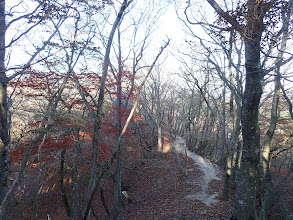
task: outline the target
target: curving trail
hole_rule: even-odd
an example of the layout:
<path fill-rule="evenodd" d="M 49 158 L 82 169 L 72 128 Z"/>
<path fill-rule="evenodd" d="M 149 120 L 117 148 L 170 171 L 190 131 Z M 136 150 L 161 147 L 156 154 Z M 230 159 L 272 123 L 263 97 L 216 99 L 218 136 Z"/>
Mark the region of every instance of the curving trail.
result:
<path fill-rule="evenodd" d="M 172 146 L 174 147 L 176 151 L 187 156 L 192 159 L 202 172 L 204 178 L 200 179 L 199 179 L 195 182 L 191 182 L 191 184 L 198 185 L 202 186 L 201 187 L 201 191 L 198 192 L 194 194 L 190 194 L 185 197 L 186 199 L 195 200 L 199 200 L 209 206 L 210 205 L 215 204 L 219 201 L 215 197 L 220 193 L 216 192 L 212 195 L 208 195 L 207 191 L 208 189 L 208 185 L 211 180 L 222 180 L 220 179 L 222 178 L 218 177 L 219 172 L 218 168 L 207 159 L 204 158 L 188 150 L 186 147 L 185 141 L 180 137 L 177 137 L 175 142 L 173 142 Z"/>

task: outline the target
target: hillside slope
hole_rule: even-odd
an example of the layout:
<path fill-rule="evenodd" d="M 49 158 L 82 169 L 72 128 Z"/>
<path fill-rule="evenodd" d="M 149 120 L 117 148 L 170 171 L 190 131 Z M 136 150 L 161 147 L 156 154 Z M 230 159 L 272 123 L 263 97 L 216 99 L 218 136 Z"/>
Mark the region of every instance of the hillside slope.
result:
<path fill-rule="evenodd" d="M 227 202 L 221 200 L 220 196 L 223 185 L 223 174 L 217 167 L 207 160 L 185 149 L 184 141 L 179 136 L 173 144 L 168 138 L 165 138 L 164 147 L 164 154 L 163 159 L 146 159 L 137 161 L 136 172 L 126 172 L 125 175 L 128 184 L 132 186 L 129 191 L 129 194 L 132 198 L 134 202 L 126 207 L 121 216 L 121 219 L 228 219 L 231 214 L 233 203 L 231 200 Z M 177 166 L 180 163 L 181 167 Z"/>
<path fill-rule="evenodd" d="M 125 197 L 123 200 L 123 209 L 119 218 L 122 220 L 136 220 L 189 219 L 228 219 L 231 214 L 233 203 L 233 198 L 226 202 L 221 200 L 220 196 L 223 185 L 223 172 L 218 168 L 207 160 L 195 154 L 184 149 L 184 141 L 177 137 L 177 141 L 172 143 L 168 137 L 165 137 L 163 159 L 152 158 L 151 154 L 147 155 L 146 159 L 139 158 L 139 152 L 137 144 L 130 145 L 130 141 L 124 143 L 123 158 L 123 182 L 129 187 L 128 194 L 133 202 L 129 205 Z M 60 220 L 67 219 L 65 209 L 62 201 L 60 197 L 59 177 L 58 168 L 59 160 L 52 161 L 49 169 L 46 171 L 48 174 L 42 183 L 41 188 L 38 193 L 38 219 L 47 219 L 47 215 L 50 215 L 51 220 Z M 16 197 L 17 203 L 11 215 L 11 219 L 34 219 L 35 202 L 33 196 L 35 189 L 35 177 L 37 168 L 33 166 L 28 166 L 25 176 L 24 183 L 24 188 L 20 188 Z M 101 202 L 100 193 L 96 193 L 91 219 L 100 219 L 105 220 L 113 218 L 107 215 Z M 110 177 L 103 181 L 104 194 L 107 205 L 110 211 L 112 210 L 113 192 L 113 179 Z M 70 174 L 65 181 L 67 194 L 70 195 Z"/>

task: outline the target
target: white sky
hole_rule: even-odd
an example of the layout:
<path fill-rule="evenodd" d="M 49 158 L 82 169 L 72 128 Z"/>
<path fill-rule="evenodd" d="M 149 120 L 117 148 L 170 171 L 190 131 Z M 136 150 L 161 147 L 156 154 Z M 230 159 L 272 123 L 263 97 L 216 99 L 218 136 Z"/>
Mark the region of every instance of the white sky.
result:
<path fill-rule="evenodd" d="M 175 56 L 179 55 L 174 52 L 178 48 L 182 50 L 187 45 L 183 43 L 185 42 L 186 35 L 182 29 L 182 25 L 177 16 L 174 5 L 170 4 L 165 14 L 163 14 L 158 23 L 158 28 L 153 35 L 152 38 L 149 51 L 147 55 L 150 61 L 156 55 L 158 51 L 160 46 L 163 45 L 163 40 L 167 40 L 167 35 L 171 40 L 171 44 L 168 48 L 167 52 L 165 51 L 162 57 L 167 58 L 164 64 L 165 68 L 164 76 L 170 77 L 170 73 L 174 77 L 172 74 L 179 71 L 180 63 L 173 55 L 172 57 L 171 50 Z M 37 31 L 32 31 L 28 36 L 28 38 L 25 38 L 12 48 L 12 50 L 8 49 L 6 53 L 11 53 L 10 66 L 17 65 L 22 65 L 26 62 L 29 57 L 23 49 L 29 50 L 29 48 L 33 48 L 31 42 L 41 42 L 42 34 Z M 207 15 L 215 18 L 214 13 L 211 9 L 207 6 L 206 1 L 191 1 L 196 4 L 196 10 L 192 13 Z M 19 26 L 15 26 L 12 32 L 7 31 L 7 44 L 14 34 L 18 33 L 17 29 L 22 30 L 23 27 Z M 19 7 L 15 8 L 15 11 L 27 10 L 31 10 L 35 8 L 30 5 L 26 5 L 25 7 Z M 195 30 L 197 34 L 203 34 L 201 28 L 193 26 L 193 30 Z M 182 1 L 178 4 L 182 9 L 187 5 L 185 1 L 181 0 Z M 180 15 L 183 19 L 185 17 L 181 8 Z M 7 7 L 11 2 L 15 3 L 18 1 L 8 1 Z M 139 4 L 143 5 L 145 1 L 140 1 Z M 181 79 L 175 78 L 179 81 Z"/>
<path fill-rule="evenodd" d="M 173 40 L 171 42 L 173 46 L 176 42 L 180 42 L 184 35 L 183 31 L 179 28 L 178 24 L 178 20 L 173 6 L 170 6 L 167 12 L 160 19 L 160 24 L 158 24 L 159 28 L 154 35 L 150 46 L 155 47 L 154 52 L 158 51 L 156 47 L 160 47 L 163 43 L 163 40 L 167 40 L 167 36 Z M 14 45 L 14 47 L 8 49 L 6 53 L 11 55 L 9 62 L 9 66 L 22 65 L 26 63 L 29 57 L 24 50 L 35 50 L 31 43 L 40 43 L 42 35 L 36 28 L 26 37 L 21 39 L 18 43 Z M 15 25 L 11 27 L 7 32 L 6 44 L 14 37 L 21 32 L 23 27 Z M 22 7 L 18 7 L 14 10 L 20 12 L 22 11 L 31 10 L 35 7 L 31 4 L 27 4 Z M 7 8 L 11 7 L 7 3 Z M 10 0 L 9 3 L 13 3 Z"/>
<path fill-rule="evenodd" d="M 168 49 L 169 52 L 175 48 L 181 48 L 185 38 L 185 33 L 182 31 L 180 21 L 178 20 L 174 5 L 170 4 L 166 13 L 162 15 L 159 21 L 158 26 L 159 27 L 152 37 L 153 38 L 150 46 L 152 47 L 149 54 L 150 57 L 155 56 L 157 52 L 159 47 L 163 44 L 163 40 L 167 40 L 167 35 L 171 40 L 171 44 Z M 38 32 L 38 29 L 34 29 L 27 37 L 21 39 L 14 47 L 8 49 L 6 53 L 11 55 L 9 62 L 9 66 L 22 65 L 26 63 L 29 58 L 26 52 L 30 50 L 34 51 L 34 48 L 32 44 L 39 44 L 42 40 L 42 33 Z M 167 60 L 168 65 L 166 65 L 168 68 L 167 72 L 178 72 L 179 64 L 177 60 L 174 57 L 170 56 Z M 15 36 L 23 30 L 23 26 L 16 26 L 11 27 L 7 32 L 7 36 L 6 43 L 7 43 Z M 23 11 L 30 11 L 35 7 L 27 1 L 25 5 L 14 8 L 14 11 L 22 12 Z M 17 1 L 8 1 L 7 8 L 10 7 L 9 3 L 17 3 Z"/>

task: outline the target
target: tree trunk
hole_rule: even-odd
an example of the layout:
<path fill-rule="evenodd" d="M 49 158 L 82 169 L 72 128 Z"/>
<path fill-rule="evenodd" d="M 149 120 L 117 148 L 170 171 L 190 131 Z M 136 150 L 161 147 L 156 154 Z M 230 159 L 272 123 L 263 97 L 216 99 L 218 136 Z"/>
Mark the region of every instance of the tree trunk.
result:
<path fill-rule="evenodd" d="M 143 159 L 147 158 L 146 157 L 144 150 L 143 138 L 140 130 L 139 125 L 138 123 L 135 123 L 135 133 L 139 134 L 138 135 L 139 141 L 139 143 L 140 157 Z"/>
<path fill-rule="evenodd" d="M 72 212 L 71 207 L 69 203 L 68 198 L 66 194 L 64 182 L 65 172 L 64 167 L 65 159 L 66 149 L 62 149 L 61 153 L 60 164 L 60 171 L 59 169 L 60 177 L 59 181 L 60 183 L 61 197 L 68 217 L 71 218 L 72 216 Z"/>
<path fill-rule="evenodd" d="M 245 43 L 245 61 L 246 77 L 245 90 L 242 102 L 242 119 L 243 151 L 241 161 L 240 175 L 238 178 L 238 184 L 236 192 L 236 199 L 234 209 L 234 217 L 239 220 L 251 220 L 256 219 L 256 193 L 258 186 L 258 172 L 260 152 L 260 131 L 258 123 L 259 104 L 262 93 L 262 82 L 264 74 L 261 68 L 260 61 L 260 48 L 261 38 L 264 28 L 263 18 L 269 8 L 265 4 L 263 0 L 248 0 L 246 5 L 247 9 L 247 13 L 245 14 L 246 26 L 244 27 L 240 25 L 235 17 L 231 16 L 221 8 L 215 0 L 207 0 L 213 9 L 235 29 L 242 35 Z"/>
<path fill-rule="evenodd" d="M 262 154 L 263 155 L 262 159 L 263 165 L 263 178 L 264 176 L 263 184 L 264 188 L 262 209 L 260 219 L 264 219 L 264 220 L 268 218 L 268 212 L 270 207 L 273 203 L 273 187 L 270 170 L 270 147 L 273 136 L 276 128 L 277 120 L 277 113 L 280 94 L 280 83 L 279 76 L 275 76 L 275 91 L 272 104 L 271 115 L 270 126 L 265 135 L 264 142 L 264 150 Z"/>
<path fill-rule="evenodd" d="M 226 99 L 225 97 L 226 93 L 226 89 L 225 82 L 223 82 L 222 103 L 222 117 L 221 139 L 221 147 L 220 164 L 221 166 L 225 167 L 225 165 L 224 164 L 227 158 L 225 155 L 225 152 L 227 155 L 229 149 L 226 149 L 227 146 L 226 141 Z"/>
<path fill-rule="evenodd" d="M 228 155 L 226 161 L 227 165 L 226 163 L 226 170 L 225 181 L 224 185 L 223 192 L 222 196 L 223 200 L 227 201 L 229 197 L 230 182 L 230 178 L 232 169 L 232 157 L 231 153 L 228 153 Z"/>
<path fill-rule="evenodd" d="M 122 81 L 122 76 L 123 70 L 121 52 L 120 30 L 120 27 L 121 21 L 117 29 L 118 37 L 118 65 L 119 65 L 117 77 L 116 78 L 117 88 L 116 109 L 117 107 L 116 114 L 116 126 L 117 132 L 116 137 L 116 141 L 118 144 L 117 149 L 115 149 L 117 152 L 116 165 L 116 169 L 114 179 L 114 219 L 117 219 L 119 215 L 121 208 L 122 203 L 121 192 L 121 182 L 122 178 L 121 173 L 121 144 L 118 140 L 121 133 L 122 125 L 122 114 L 121 110 L 122 104 L 122 89 L 121 85 Z"/>
<path fill-rule="evenodd" d="M 151 140 L 150 142 L 152 155 L 153 159 L 155 156 L 155 152 L 156 154 L 155 149 L 155 124 L 152 120 L 149 124 L 150 125 L 151 133 Z"/>
<path fill-rule="evenodd" d="M 241 130 L 241 123 L 240 125 L 241 119 L 241 109 L 238 105 L 237 107 L 235 123 L 235 125 L 233 133 L 233 139 L 232 141 L 234 149 L 233 150 L 234 153 L 233 158 L 233 163 L 232 178 L 232 182 L 236 185 L 237 185 L 236 180 L 236 175 L 237 173 L 238 175 L 241 164 L 241 163 L 240 159 L 242 154 L 242 143 L 239 139 L 239 135 Z"/>
<path fill-rule="evenodd" d="M 260 151 L 260 132 L 258 122 L 258 107 L 262 90 L 260 81 L 261 77 L 258 68 L 255 66 L 250 66 L 252 62 L 246 62 L 246 68 L 247 72 L 246 87 L 244 94 L 243 106 L 242 113 L 242 120 L 243 150 L 241 162 L 240 175 L 237 191 L 236 202 L 235 209 L 239 220 L 246 219 L 256 219 L 255 201 L 256 197 L 256 192 L 258 184 L 258 171 Z M 249 51 L 251 45 L 247 45 L 247 50 Z"/>
<path fill-rule="evenodd" d="M 120 147 L 120 151 L 118 154 L 117 152 L 116 163 L 116 169 L 114 179 L 114 215 L 113 219 L 115 220 L 118 219 L 119 214 L 121 210 L 122 201 L 121 192 L 121 183 L 122 177 L 121 172 L 121 145 L 119 142 L 118 147 L 119 149 Z"/>
<path fill-rule="evenodd" d="M 234 151 L 233 160 L 232 178 L 232 182 L 236 185 L 236 173 L 239 173 L 240 165 L 241 164 L 240 160 L 242 153 L 242 141 L 239 140 L 239 137 L 241 129 L 241 110 L 242 106 L 240 104 L 236 99 L 238 99 L 239 98 L 235 96 L 235 100 L 237 105 L 236 114 L 236 120 L 234 116 L 235 124 L 233 134 L 232 136 L 233 140 L 232 139 L 233 147 L 233 153 Z M 237 91 L 239 91 L 241 95 L 243 90 L 242 87 L 242 76 L 238 70 L 236 72 Z M 241 64 L 241 51 L 236 48 L 238 56 L 238 60 L 237 67 L 240 68 Z M 241 46 L 242 48 L 242 43 Z"/>
<path fill-rule="evenodd" d="M 262 209 L 260 219 L 268 219 L 268 213 L 269 209 L 273 204 L 274 200 L 273 189 L 273 185 L 271 177 L 270 168 L 270 149 L 272 139 L 277 125 L 278 109 L 279 99 L 281 91 L 280 72 L 280 66 L 279 62 L 282 60 L 284 52 L 285 51 L 288 39 L 289 20 L 290 20 L 291 11 L 290 9 L 286 16 L 284 15 L 282 16 L 283 22 L 283 35 L 282 39 L 281 48 L 276 59 L 275 64 L 275 88 L 272 105 L 271 110 L 271 117 L 269 129 L 267 130 L 264 141 L 263 162 L 263 172 L 264 178 L 263 183 L 264 189 Z M 289 4 L 292 5 L 292 3 Z"/>
<path fill-rule="evenodd" d="M 158 126 L 157 130 L 158 128 L 158 153 L 160 158 L 164 157 L 163 156 L 163 151 L 162 136 L 162 128 L 160 122 L 159 122 Z"/>
<path fill-rule="evenodd" d="M 83 218 L 86 219 L 89 213 L 91 205 L 97 186 L 97 179 L 98 157 L 98 152 L 100 141 L 99 136 L 100 136 L 102 117 L 103 119 L 103 108 L 105 92 L 105 87 L 106 81 L 108 74 L 108 68 L 110 64 L 110 52 L 113 39 L 116 29 L 120 22 L 122 18 L 124 12 L 128 6 L 133 0 L 128 1 L 124 0 L 114 23 L 112 27 L 107 44 L 102 71 L 102 75 L 101 84 L 99 90 L 99 94 L 97 106 L 98 106 L 96 114 L 94 129 L 92 144 L 93 149 L 92 156 L 91 170 L 86 199 L 85 209 Z"/>
<path fill-rule="evenodd" d="M 223 196 L 222 194 L 223 199 L 227 201 L 229 197 L 230 181 L 232 173 L 234 155 L 234 151 L 238 148 L 234 146 L 238 143 L 238 139 L 239 133 L 237 123 L 240 123 L 239 118 L 235 123 L 234 108 L 234 97 L 232 89 L 231 90 L 229 104 L 229 111 L 230 121 L 232 126 L 231 137 L 231 146 L 230 148 L 227 144 L 227 156 L 228 154 L 226 161 L 226 175 L 223 192 Z M 232 30 L 230 33 L 229 44 L 228 57 L 227 55 L 228 61 L 229 77 L 230 85 L 234 86 L 232 71 L 232 49 L 233 45 L 234 33 Z M 237 112 L 239 107 L 238 105 L 237 110 Z M 225 87 L 225 83 L 224 81 L 224 85 Z"/>
<path fill-rule="evenodd" d="M 242 106 L 242 125 L 243 147 L 243 151 L 241 161 L 240 176 L 238 179 L 238 183 L 236 195 L 236 200 L 234 210 L 238 220 L 245 220 L 256 219 L 256 194 L 258 186 L 260 150 L 260 131 L 258 123 L 259 105 L 262 92 L 262 86 L 261 82 L 263 78 L 263 72 L 260 67 L 260 43 L 263 30 L 263 22 L 261 16 L 252 5 L 247 14 L 249 15 L 245 40 L 245 57 L 246 79 L 245 89 Z M 252 0 L 251 4 L 253 5 L 258 4 Z M 259 21 L 253 17 L 258 16 Z"/>
<path fill-rule="evenodd" d="M 7 191 L 7 181 L 9 161 L 8 154 L 10 137 L 9 136 L 7 118 L 8 113 L 7 96 L 7 86 L 8 80 L 6 75 L 5 64 L 5 35 L 6 31 L 5 20 L 5 0 L 0 2 L 0 139 L 1 137 L 0 144 L 0 201 L 1 203 Z"/>

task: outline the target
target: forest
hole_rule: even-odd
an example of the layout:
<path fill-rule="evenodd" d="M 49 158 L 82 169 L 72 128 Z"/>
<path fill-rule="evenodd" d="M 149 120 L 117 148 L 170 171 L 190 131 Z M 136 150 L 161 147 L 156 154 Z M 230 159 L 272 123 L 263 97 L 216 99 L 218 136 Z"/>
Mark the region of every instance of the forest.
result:
<path fill-rule="evenodd" d="M 55 220 L 72 219 L 85 220 L 106 219 L 154 219 L 189 220 L 198 219 L 263 220 L 293 220 L 293 71 L 293 0 L 61 0 L 0 0 L 0 220 L 37 219 Z"/>

